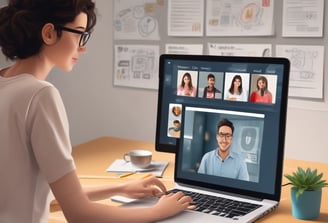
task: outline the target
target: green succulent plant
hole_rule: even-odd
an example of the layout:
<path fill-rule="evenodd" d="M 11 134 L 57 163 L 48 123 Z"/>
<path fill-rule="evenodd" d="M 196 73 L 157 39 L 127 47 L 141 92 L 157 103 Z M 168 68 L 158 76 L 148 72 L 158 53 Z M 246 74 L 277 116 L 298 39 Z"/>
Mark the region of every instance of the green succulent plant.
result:
<path fill-rule="evenodd" d="M 311 170 L 312 169 L 308 168 L 305 170 L 298 166 L 297 171 L 296 171 L 291 174 L 284 174 L 285 177 L 289 180 L 288 184 L 292 185 L 292 189 L 296 189 L 296 198 L 303 194 L 304 191 L 311 191 L 318 190 L 324 187 L 328 187 L 328 182 L 327 184 L 326 180 L 322 179 L 323 175 L 323 173 L 318 174 L 317 169 Z"/>

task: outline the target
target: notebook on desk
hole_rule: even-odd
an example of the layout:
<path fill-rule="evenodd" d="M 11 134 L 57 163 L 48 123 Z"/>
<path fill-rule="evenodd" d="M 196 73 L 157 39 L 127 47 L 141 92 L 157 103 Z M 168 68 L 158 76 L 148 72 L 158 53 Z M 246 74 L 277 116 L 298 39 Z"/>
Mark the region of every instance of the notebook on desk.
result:
<path fill-rule="evenodd" d="M 174 191 L 181 190 L 192 197 L 197 207 L 193 210 L 187 210 L 176 216 L 160 222 L 184 223 L 215 222 L 252 222 L 268 213 L 278 206 L 280 200 L 284 149 L 289 69 L 289 60 L 281 58 L 231 57 L 209 56 L 175 55 L 162 55 L 160 61 L 160 89 L 171 89 L 172 93 L 166 93 L 166 100 L 175 105 L 179 104 L 182 110 L 180 137 L 177 142 L 174 179 L 175 183 Z M 206 77 L 211 72 L 222 76 L 222 98 L 203 98 L 202 96 L 194 97 L 177 95 L 175 88 L 179 85 L 178 73 L 182 70 L 184 72 L 195 73 L 193 83 L 200 83 L 200 79 Z M 219 135 L 217 124 L 222 119 L 229 119 L 234 125 L 230 155 L 231 159 L 238 156 L 240 161 L 246 165 L 231 166 L 227 160 L 212 164 L 211 172 L 204 171 L 203 156 L 209 152 L 217 153 Z M 224 99 L 229 86 L 227 81 L 232 82 L 231 76 L 240 75 L 242 78 L 246 100 L 240 101 Z M 261 102 L 251 100 L 252 87 L 256 92 L 257 79 L 263 76 L 267 78 L 272 98 L 270 102 Z M 131 207 L 143 207 L 152 205 L 157 202 L 157 198 L 146 198 L 125 205 Z M 246 166 L 246 174 L 239 171 L 238 166 Z"/>

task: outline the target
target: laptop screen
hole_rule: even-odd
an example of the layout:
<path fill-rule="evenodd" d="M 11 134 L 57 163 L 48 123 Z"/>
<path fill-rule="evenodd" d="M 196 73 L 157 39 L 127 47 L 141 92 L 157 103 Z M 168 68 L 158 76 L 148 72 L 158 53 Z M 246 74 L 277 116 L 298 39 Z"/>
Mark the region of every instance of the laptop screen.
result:
<path fill-rule="evenodd" d="M 209 188 L 248 195 L 259 195 L 264 198 L 279 200 L 280 193 L 284 144 L 289 72 L 289 60 L 282 58 L 234 57 L 194 55 L 161 55 L 160 60 L 160 78 L 156 135 L 156 151 L 176 152 L 175 181 L 183 183 L 189 183 Z M 221 151 L 225 146 L 231 152 L 225 153 Z M 226 158 L 224 154 L 229 154 Z M 216 168 L 219 164 L 220 168 Z"/>

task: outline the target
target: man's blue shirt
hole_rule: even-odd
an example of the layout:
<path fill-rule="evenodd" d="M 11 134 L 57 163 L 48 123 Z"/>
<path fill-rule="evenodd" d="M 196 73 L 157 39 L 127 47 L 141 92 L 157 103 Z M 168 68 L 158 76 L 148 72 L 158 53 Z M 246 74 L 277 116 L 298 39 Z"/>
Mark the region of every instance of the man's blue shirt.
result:
<path fill-rule="evenodd" d="M 219 155 L 218 154 L 218 149 L 217 149 L 206 153 L 203 157 L 201 161 L 200 166 L 197 173 L 213 175 L 224 177 L 239 179 L 248 181 L 249 179 L 249 175 L 247 170 L 247 166 L 244 160 L 239 154 L 232 151 L 231 150 L 227 158 L 223 161 Z"/>

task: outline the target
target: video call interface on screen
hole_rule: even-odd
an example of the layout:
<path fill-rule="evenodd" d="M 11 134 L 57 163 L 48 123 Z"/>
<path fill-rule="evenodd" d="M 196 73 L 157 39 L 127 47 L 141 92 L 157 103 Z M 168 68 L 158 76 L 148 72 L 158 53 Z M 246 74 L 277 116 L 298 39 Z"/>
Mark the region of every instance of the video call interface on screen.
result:
<path fill-rule="evenodd" d="M 214 150 L 218 147 L 217 134 L 217 126 L 220 120 L 226 119 L 233 123 L 234 129 L 230 150 L 240 155 L 246 164 L 248 177 L 240 177 L 241 181 L 257 183 L 266 179 L 268 186 L 261 186 L 267 189 L 273 181 L 267 174 L 274 173 L 270 170 L 260 171 L 261 164 L 268 166 L 275 166 L 279 156 L 278 149 L 284 151 L 278 139 L 282 139 L 279 134 L 285 134 L 285 124 L 287 100 L 288 79 L 284 75 L 289 68 L 285 61 L 281 62 L 279 58 L 256 58 L 213 56 L 194 56 L 162 55 L 160 61 L 160 77 L 156 134 L 156 150 L 164 152 L 175 152 L 179 147 L 181 133 L 184 138 L 180 156 L 182 166 L 177 168 L 184 170 L 185 174 L 194 173 L 201 175 L 203 168 L 201 164 L 202 157 L 208 152 Z M 213 178 L 213 182 L 217 179 Z"/>

